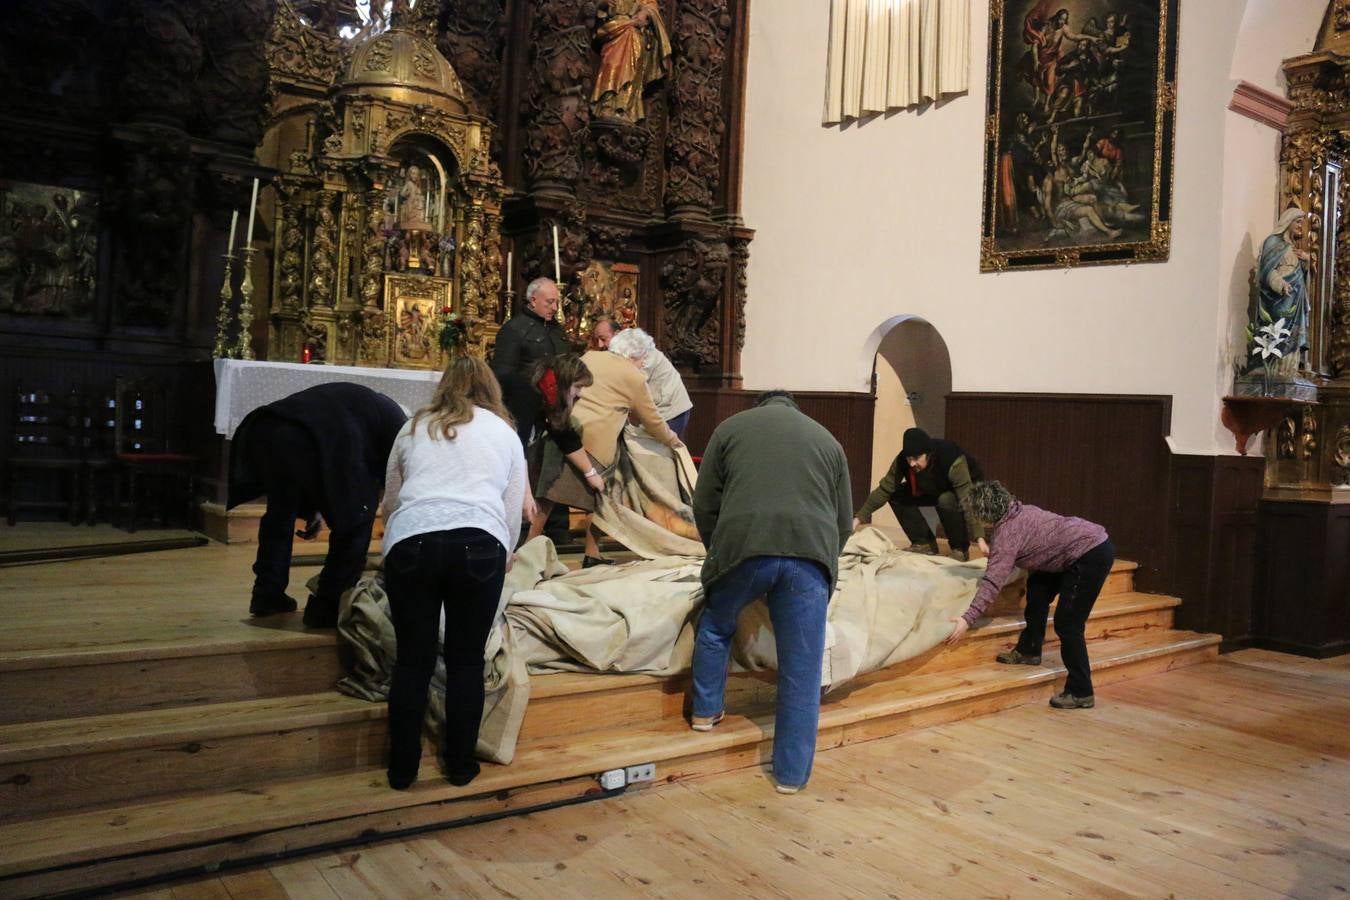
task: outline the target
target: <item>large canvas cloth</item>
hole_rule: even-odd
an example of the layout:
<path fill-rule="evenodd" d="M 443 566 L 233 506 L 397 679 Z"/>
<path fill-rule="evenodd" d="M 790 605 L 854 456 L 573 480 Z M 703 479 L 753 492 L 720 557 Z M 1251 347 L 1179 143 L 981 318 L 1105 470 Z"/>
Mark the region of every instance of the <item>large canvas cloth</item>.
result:
<path fill-rule="evenodd" d="M 623 565 L 568 572 L 558 561 L 551 542 L 541 537 L 520 548 L 503 590 L 502 608 L 486 654 L 485 673 L 488 695 L 478 753 L 489 761 L 510 762 L 528 701 L 529 674 L 559 671 L 632 672 L 672 675 L 689 669 L 696 619 L 702 599 L 698 556 L 665 556 Z M 841 557 L 839 585 L 830 602 L 821 684 L 832 691 L 861 675 L 918 656 L 941 642 L 951 632 L 953 619 L 966 609 L 985 567 L 982 559 L 968 564 L 900 551 L 882 532 L 867 527 L 853 536 Z M 356 662 L 351 674 L 338 685 L 342 691 L 373 700 L 384 700 L 396 647 L 379 574 L 365 579 L 344 598 L 338 634 L 352 647 Z M 777 664 L 767 607 L 758 600 L 743 613 L 733 646 L 734 670 L 773 670 Z M 434 723 L 442 713 L 437 699 L 428 713 Z M 443 672 L 438 669 L 432 695 L 442 691 Z"/>

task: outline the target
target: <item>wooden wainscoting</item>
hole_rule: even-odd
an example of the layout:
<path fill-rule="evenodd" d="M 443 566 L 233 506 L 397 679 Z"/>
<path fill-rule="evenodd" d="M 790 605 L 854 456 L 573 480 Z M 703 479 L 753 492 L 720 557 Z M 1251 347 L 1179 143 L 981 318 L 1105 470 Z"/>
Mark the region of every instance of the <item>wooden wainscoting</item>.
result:
<path fill-rule="evenodd" d="M 1019 498 L 1062 514 L 1076 515 L 1102 524 L 1111 534 L 1119 555 L 1140 562 L 1137 579 L 1143 590 L 1167 589 L 1169 451 L 1164 438 L 1170 433 L 1171 397 L 1140 395 L 954 393 L 947 397 L 945 435 L 977 458 L 987 477 L 1003 481 Z"/>
<path fill-rule="evenodd" d="M 1251 643 L 1264 648 L 1322 658 L 1350 652 L 1350 552 L 1350 499 L 1294 499 L 1273 498 L 1260 500 L 1258 519 L 1259 558 Z"/>
<path fill-rule="evenodd" d="M 851 474 L 855 508 L 860 504 L 870 489 L 871 461 L 875 396 L 869 393 L 849 392 L 793 391 L 794 395 L 802 411 L 824 426 L 839 440 L 845 451 Z M 694 455 L 701 455 L 716 425 L 733 414 L 752 408 L 758 391 L 693 386 L 688 389 L 694 406 L 685 441 Z"/>
<path fill-rule="evenodd" d="M 1230 647 L 1248 642 L 1253 632 L 1253 603 L 1257 553 L 1257 507 L 1263 491 L 1264 460 L 1259 457 L 1176 455 L 1172 457 L 1169 542 L 1170 591 L 1186 599 L 1176 618 L 1184 627 L 1222 634 Z"/>

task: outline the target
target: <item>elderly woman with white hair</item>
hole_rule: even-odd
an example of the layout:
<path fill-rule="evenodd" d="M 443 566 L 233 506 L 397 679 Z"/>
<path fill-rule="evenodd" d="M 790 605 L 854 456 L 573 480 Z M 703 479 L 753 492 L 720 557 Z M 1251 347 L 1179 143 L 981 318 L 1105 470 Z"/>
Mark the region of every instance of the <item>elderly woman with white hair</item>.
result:
<path fill-rule="evenodd" d="M 619 332 L 610 339 L 609 349 L 626 357 L 641 359 L 640 366 L 658 412 L 672 430 L 681 437 L 688 424 L 693 405 L 680 375 L 666 355 L 656 347 L 650 335 L 638 328 L 630 328 Z M 617 350 L 614 345 L 614 341 L 619 341 Z"/>
<path fill-rule="evenodd" d="M 573 408 L 572 420 L 581 437 L 583 447 L 595 461 L 602 476 L 607 476 L 617 462 L 621 433 L 630 419 L 639 424 L 655 439 L 673 448 L 684 447 L 679 437 L 666 423 L 658 411 L 641 370 L 642 363 L 653 345 L 650 336 L 640 329 L 632 328 L 616 334 L 607 350 L 590 350 L 581 357 L 593 377 L 593 383 L 583 388 Z M 600 554 L 597 534 L 592 524 L 586 528 L 584 568 L 608 563 Z"/>

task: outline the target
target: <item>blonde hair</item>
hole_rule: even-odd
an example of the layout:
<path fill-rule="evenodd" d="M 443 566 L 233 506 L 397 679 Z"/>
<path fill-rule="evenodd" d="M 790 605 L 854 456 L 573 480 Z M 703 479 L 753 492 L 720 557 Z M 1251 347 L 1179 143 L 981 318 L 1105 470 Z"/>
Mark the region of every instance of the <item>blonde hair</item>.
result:
<path fill-rule="evenodd" d="M 428 421 L 429 433 L 434 437 L 438 435 L 445 440 L 453 440 L 456 436 L 455 426 L 472 421 L 475 406 L 484 408 L 514 427 L 514 420 L 503 403 L 500 385 L 486 362 L 476 357 L 464 355 L 451 358 L 429 404 L 418 411 L 412 418 L 411 433 L 415 434 L 418 422 L 425 416 Z"/>

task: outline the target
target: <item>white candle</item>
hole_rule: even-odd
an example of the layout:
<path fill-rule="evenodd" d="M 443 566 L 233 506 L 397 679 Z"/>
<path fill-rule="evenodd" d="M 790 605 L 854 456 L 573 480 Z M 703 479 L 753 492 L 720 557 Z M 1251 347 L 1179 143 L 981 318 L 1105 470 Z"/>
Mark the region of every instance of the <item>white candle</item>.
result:
<path fill-rule="evenodd" d="M 512 262 L 513 258 L 511 250 L 508 250 L 506 269 L 506 275 L 505 282 L 507 291 L 511 290 Z"/>
<path fill-rule="evenodd" d="M 259 185 L 259 179 L 255 178 L 253 182 L 252 194 L 248 221 L 247 225 L 246 238 L 244 247 L 248 249 L 251 245 L 256 209 Z"/>
<path fill-rule="evenodd" d="M 558 229 L 555 223 L 552 227 L 554 249 L 555 269 L 555 282 L 561 283 L 560 260 Z"/>
<path fill-rule="evenodd" d="M 238 209 L 232 210 L 232 217 L 227 247 L 226 255 L 232 255 L 237 226 L 238 214 Z"/>

